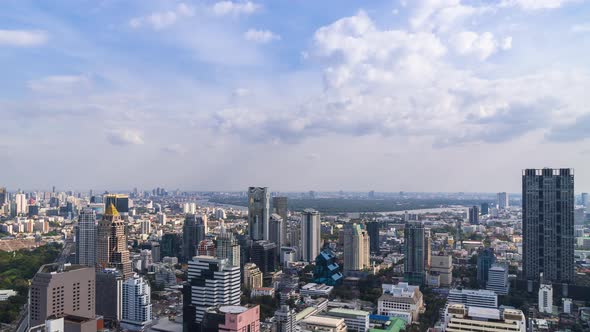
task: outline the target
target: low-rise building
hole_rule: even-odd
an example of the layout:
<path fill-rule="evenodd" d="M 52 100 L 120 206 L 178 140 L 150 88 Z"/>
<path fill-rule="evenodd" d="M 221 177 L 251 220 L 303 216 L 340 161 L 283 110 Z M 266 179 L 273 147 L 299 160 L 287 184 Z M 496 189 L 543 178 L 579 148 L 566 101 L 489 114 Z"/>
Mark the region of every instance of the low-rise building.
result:
<path fill-rule="evenodd" d="M 341 318 L 328 317 L 322 316 L 309 316 L 299 322 L 300 331 L 305 332 L 314 332 L 318 331 L 325 332 L 347 332 L 347 327 L 345 321 Z"/>
<path fill-rule="evenodd" d="M 468 307 L 472 306 L 477 307 L 494 308 L 498 308 L 498 298 L 497 294 L 492 291 L 488 290 L 479 290 L 457 289 L 451 289 L 447 299 L 448 303 L 460 304 L 464 304 Z"/>
<path fill-rule="evenodd" d="M 443 331 L 454 332 L 463 331 L 467 332 L 471 331 L 476 332 L 526 332 L 526 320 L 522 311 L 515 309 L 504 309 L 502 310 L 493 308 L 467 307 L 463 304 L 451 304 L 446 307 L 444 316 Z"/>
<path fill-rule="evenodd" d="M 336 308 L 328 311 L 326 315 L 330 316 L 344 319 L 346 325 L 349 332 L 353 331 L 358 332 L 364 332 L 368 331 L 369 327 L 369 318 L 370 312 L 366 311 L 349 309 L 341 308 Z"/>
<path fill-rule="evenodd" d="M 10 297 L 17 295 L 17 293 L 16 291 L 7 289 L 8 290 L 0 290 L 0 301 L 4 301 L 8 299 Z"/>
<path fill-rule="evenodd" d="M 423 295 L 420 291 L 418 286 L 409 285 L 408 283 L 403 282 L 396 285 L 388 284 L 382 284 L 383 294 L 378 300 L 378 314 L 393 317 L 397 317 L 405 320 L 409 324 L 418 319 L 419 314 L 424 311 Z"/>
<path fill-rule="evenodd" d="M 453 272 L 452 256 L 448 255 L 432 255 L 431 258 L 430 274 L 439 276 L 440 286 L 445 287 L 449 287 L 452 283 L 452 270 Z"/>
<path fill-rule="evenodd" d="M 313 297 L 318 296 L 322 296 L 326 297 L 329 296 L 332 291 L 334 287 L 322 284 L 310 283 L 309 283 L 300 288 L 300 292 L 301 296 L 309 296 Z"/>
<path fill-rule="evenodd" d="M 256 297 L 269 296 L 274 297 L 275 291 L 275 289 L 271 287 L 256 287 L 258 288 L 253 288 L 251 291 L 251 297 Z"/>

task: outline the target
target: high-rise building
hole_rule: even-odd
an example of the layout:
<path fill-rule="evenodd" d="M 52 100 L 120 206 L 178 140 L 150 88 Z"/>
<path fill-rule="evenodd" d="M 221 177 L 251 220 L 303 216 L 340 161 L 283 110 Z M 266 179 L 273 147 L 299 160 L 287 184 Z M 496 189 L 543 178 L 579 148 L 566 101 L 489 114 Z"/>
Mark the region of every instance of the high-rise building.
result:
<path fill-rule="evenodd" d="M 141 220 L 140 223 L 141 234 L 147 235 L 151 234 L 152 229 L 150 220 Z"/>
<path fill-rule="evenodd" d="M 469 208 L 469 223 L 472 225 L 478 225 L 479 223 L 479 207 L 475 206 Z"/>
<path fill-rule="evenodd" d="M 144 278 L 136 274 L 128 279 L 122 284 L 122 301 L 123 299 L 122 312 L 121 327 L 133 331 L 144 331 L 145 327 L 152 322 L 152 307 L 150 295 L 150 286 Z"/>
<path fill-rule="evenodd" d="M 482 308 L 472 307 L 468 308 L 462 304 L 450 304 L 445 308 L 443 326 L 443 331 L 467 331 L 490 332 L 504 331 L 505 332 L 526 332 L 526 318 L 521 310 L 505 308 L 505 309 Z"/>
<path fill-rule="evenodd" d="M 497 194 L 497 204 L 499 209 L 502 210 L 509 208 L 509 194 L 506 192 L 501 192 Z"/>
<path fill-rule="evenodd" d="M 94 210 L 90 208 L 84 208 L 81 212 L 78 219 L 78 224 L 76 228 L 76 258 L 77 264 L 94 267 L 96 264 L 96 256 L 97 250 L 96 245 L 97 227 L 96 214 Z"/>
<path fill-rule="evenodd" d="M 278 260 L 277 247 L 274 243 L 267 241 L 261 240 L 253 243 L 251 251 L 251 261 L 256 264 L 265 275 L 276 271 L 278 267 Z"/>
<path fill-rule="evenodd" d="M 590 202 L 589 198 L 589 194 L 587 193 L 582 193 L 581 196 L 581 204 L 584 208 L 588 209 L 589 207 Z M 2 201 L 1 198 L 1 187 L 0 189 L 0 206 Z"/>
<path fill-rule="evenodd" d="M 527 280 L 538 280 L 541 273 L 547 281 L 562 283 L 573 283 L 574 276 L 574 174 L 572 169 L 546 169 L 528 169 L 523 171 L 522 181 L 523 191 L 523 263 L 524 275 Z"/>
<path fill-rule="evenodd" d="M 272 201 L 273 213 L 280 215 L 283 221 L 281 232 L 282 237 L 281 240 L 281 245 L 286 245 L 288 241 L 287 236 L 288 209 L 288 197 L 273 197 Z"/>
<path fill-rule="evenodd" d="M 370 243 L 370 252 L 375 254 L 379 254 L 380 252 L 380 234 L 379 236 L 380 225 L 378 221 L 372 221 L 374 222 L 370 222 L 366 223 L 366 229 L 369 237 Z"/>
<path fill-rule="evenodd" d="M 1 210 L 3 206 L 7 201 L 7 191 L 5 187 L 0 187 L 0 208 Z"/>
<path fill-rule="evenodd" d="M 248 192 L 249 205 L 248 206 L 248 221 L 250 238 L 255 241 L 262 240 L 268 240 L 269 238 L 270 199 L 270 194 L 267 187 L 249 187 Z"/>
<path fill-rule="evenodd" d="M 319 284 L 323 284 L 331 286 L 335 286 L 341 284 L 344 279 L 340 266 L 337 262 L 336 256 L 330 249 L 326 248 L 316 257 L 313 273 L 313 282 Z"/>
<path fill-rule="evenodd" d="M 360 271 L 370 267 L 369 252 L 370 245 L 369 244 L 369 236 L 366 230 L 362 229 L 362 226 L 358 224 L 349 224 L 345 226 L 344 235 L 344 269 L 345 273 L 352 271 Z"/>
<path fill-rule="evenodd" d="M 198 247 L 197 254 L 200 256 L 215 256 L 216 254 L 216 250 L 214 241 L 208 238 L 199 242 Z"/>
<path fill-rule="evenodd" d="M 106 321 L 112 321 L 110 322 L 120 321 L 122 316 L 122 306 L 123 302 L 122 297 L 122 290 L 123 278 L 119 270 L 112 268 L 106 268 L 108 269 L 96 270 L 96 288 L 97 290 L 95 298 L 96 310 L 96 314 L 103 316 Z"/>
<path fill-rule="evenodd" d="M 501 264 L 495 264 L 489 269 L 489 273 L 487 284 L 485 289 L 493 291 L 499 295 L 507 295 L 509 292 L 509 287 L 510 285 L 508 281 L 508 266 Z"/>
<path fill-rule="evenodd" d="M 452 255 L 432 255 L 431 258 L 430 275 L 435 275 L 439 276 L 440 284 L 443 287 L 452 285 L 452 270 L 453 272 Z"/>
<path fill-rule="evenodd" d="M 183 227 L 183 261 L 187 262 L 193 258 L 197 253 L 197 247 L 200 241 L 204 240 L 207 230 L 207 218 L 208 217 L 194 214 L 186 214 Z"/>
<path fill-rule="evenodd" d="M 489 270 L 496 261 L 495 253 L 493 248 L 483 248 L 478 251 L 477 258 L 477 279 L 480 286 L 485 287 L 488 280 Z"/>
<path fill-rule="evenodd" d="M 248 263 L 244 265 L 243 279 L 243 283 L 245 287 L 251 289 L 255 288 L 259 288 L 263 286 L 263 276 L 261 270 L 253 263 Z"/>
<path fill-rule="evenodd" d="M 32 327 L 44 324 L 46 319 L 52 316 L 60 316 L 71 315 L 86 318 L 95 318 L 95 268 L 78 265 L 64 264 L 48 264 L 42 266 L 32 280 L 29 292 L 29 326 Z"/>
<path fill-rule="evenodd" d="M 404 277 L 407 282 L 413 285 L 423 285 L 426 281 L 426 273 L 429 267 L 430 259 L 430 240 L 425 231 L 424 225 L 419 222 L 415 223 L 406 223 L 404 233 L 404 247 L 405 251 L 404 268 Z"/>
<path fill-rule="evenodd" d="M 313 262 L 320 250 L 320 214 L 318 211 L 311 209 L 307 209 L 302 212 L 301 229 L 301 261 Z"/>
<path fill-rule="evenodd" d="M 102 219 L 98 222 L 97 233 L 97 253 L 96 258 L 98 266 L 101 268 L 111 267 L 119 269 L 123 273 L 123 278 L 127 278 L 133 276 L 129 252 L 127 246 L 127 238 L 125 232 L 125 224 L 114 205 L 110 204 L 106 208 Z"/>
<path fill-rule="evenodd" d="M 16 215 L 25 215 L 27 212 L 27 208 L 28 206 L 25 194 L 21 193 L 17 193 L 14 197 L 15 198 L 16 210 Z"/>
<path fill-rule="evenodd" d="M 544 313 L 551 314 L 553 311 L 553 289 L 551 284 L 541 284 L 538 293 L 538 306 L 539 312 Z"/>
<path fill-rule="evenodd" d="M 230 306 L 218 305 L 220 306 L 211 307 L 206 310 L 200 329 L 201 332 L 246 332 L 244 331 L 256 332 L 260 331 L 260 307 L 257 305 L 235 306 Z"/>
<path fill-rule="evenodd" d="M 287 305 L 281 305 L 279 309 L 275 311 L 274 318 L 275 318 L 276 330 L 278 332 L 296 332 L 295 314 L 296 316 L 296 312 Z"/>
<path fill-rule="evenodd" d="M 229 264 L 233 266 L 240 266 L 240 247 L 237 240 L 232 233 L 222 229 L 221 234 L 217 237 L 216 244 L 216 254 L 217 258 L 222 259 L 228 259 Z"/>
<path fill-rule="evenodd" d="M 104 198 L 105 208 L 112 204 L 114 205 L 118 212 L 122 214 L 122 215 L 126 215 L 129 213 L 130 203 L 129 196 L 124 194 L 108 194 L 104 196 Z"/>
<path fill-rule="evenodd" d="M 481 206 L 481 215 L 488 215 L 489 213 L 489 203 L 481 203 L 480 208 Z"/>
<path fill-rule="evenodd" d="M 279 215 L 275 213 L 270 215 L 269 226 L 269 241 L 275 243 L 277 247 L 278 251 L 284 244 L 283 240 L 284 236 L 283 231 L 283 223 L 286 221 Z"/>
<path fill-rule="evenodd" d="M 218 259 L 213 257 L 203 256 L 196 256 L 189 262 L 188 277 L 188 283 L 190 284 L 191 302 L 184 305 L 191 304 L 195 309 L 195 323 L 200 324 L 203 318 L 205 312 L 208 307 L 219 305 L 239 305 L 241 293 L 240 286 L 240 267 L 230 265 L 227 259 Z"/>

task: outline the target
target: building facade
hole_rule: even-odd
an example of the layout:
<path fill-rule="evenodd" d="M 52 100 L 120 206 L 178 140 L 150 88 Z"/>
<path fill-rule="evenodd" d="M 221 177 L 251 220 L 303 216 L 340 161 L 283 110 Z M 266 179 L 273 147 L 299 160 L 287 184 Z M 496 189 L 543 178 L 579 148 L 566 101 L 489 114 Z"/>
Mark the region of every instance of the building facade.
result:
<path fill-rule="evenodd" d="M 423 285 L 426 280 L 426 275 L 430 262 L 430 239 L 428 238 L 423 224 L 418 222 L 416 223 L 406 223 L 404 233 L 404 247 L 405 251 L 404 268 L 404 277 L 405 281 L 413 285 Z"/>
<path fill-rule="evenodd" d="M 452 284 L 452 277 L 453 269 L 452 256 L 448 255 L 432 255 L 431 257 L 430 272 L 428 272 L 432 275 L 438 275 L 440 278 L 440 286 L 447 287 Z"/>
<path fill-rule="evenodd" d="M 232 233 L 227 231 L 223 228 L 220 235 L 216 238 L 216 254 L 217 258 L 222 259 L 227 259 L 230 264 L 234 266 L 240 266 L 240 247 L 238 241 Z"/>
<path fill-rule="evenodd" d="M 282 235 L 281 241 L 281 245 L 286 245 L 288 242 L 287 234 L 288 212 L 288 197 L 273 197 L 272 201 L 272 205 L 273 213 L 277 214 L 281 217 L 283 222 L 282 225 L 281 235 Z"/>
<path fill-rule="evenodd" d="M 260 269 L 253 263 L 248 263 L 244 265 L 243 276 L 243 281 L 244 287 L 251 289 L 256 288 L 262 287 L 263 283 L 263 275 Z"/>
<path fill-rule="evenodd" d="M 124 278 L 132 277 L 133 275 L 129 253 L 127 246 L 127 237 L 125 233 L 125 224 L 118 211 L 113 204 L 109 204 L 106 208 L 102 219 L 98 222 L 97 233 L 97 264 L 99 268 L 107 268 L 111 267 L 119 269 L 122 273 Z"/>
<path fill-rule="evenodd" d="M 344 270 L 345 274 L 350 271 L 359 271 L 364 270 L 370 267 L 370 243 L 369 236 L 366 230 L 364 230 L 360 224 L 350 224 L 345 226 L 344 235 Z"/>
<path fill-rule="evenodd" d="M 370 252 L 375 254 L 379 254 L 380 250 L 380 237 L 379 233 L 380 229 L 380 224 L 376 221 L 372 221 L 374 222 L 370 222 L 366 223 L 366 229 L 369 237 L 370 243 Z"/>
<path fill-rule="evenodd" d="M 125 281 L 122 285 L 122 312 L 121 327 L 125 328 L 131 331 L 143 331 L 152 321 L 152 307 L 150 295 L 150 286 L 144 278 L 136 274 Z"/>
<path fill-rule="evenodd" d="M 495 264 L 489 269 L 489 273 L 486 289 L 494 292 L 499 295 L 508 295 L 510 286 L 508 278 L 508 267 L 505 265 L 499 264 Z"/>
<path fill-rule="evenodd" d="M 302 213 L 301 228 L 301 239 L 300 237 L 301 245 L 301 255 L 300 257 L 302 261 L 313 262 L 317 255 L 319 254 L 321 242 L 320 226 L 320 214 L 318 211 L 311 209 L 307 209 Z"/>
<path fill-rule="evenodd" d="M 383 294 L 378 300 L 378 315 L 382 315 L 390 317 L 396 317 L 405 320 L 409 324 L 418 320 L 419 315 L 424 311 L 423 295 L 419 289 L 419 286 L 413 286 L 406 283 L 400 283 L 396 285 L 388 284 L 382 284 Z"/>
<path fill-rule="evenodd" d="M 521 310 L 513 309 L 505 309 L 501 310 L 497 309 L 472 307 L 468 308 L 462 304 L 450 304 L 445 310 L 443 327 L 443 331 L 488 332 L 526 332 L 526 318 Z"/>
<path fill-rule="evenodd" d="M 487 290 L 479 290 L 457 289 L 451 289 L 448 296 L 447 301 L 448 303 L 463 304 L 467 307 L 471 307 L 496 308 L 498 307 L 498 296 L 495 292 Z"/>
<path fill-rule="evenodd" d="M 78 224 L 76 228 L 76 264 L 94 267 L 96 264 L 96 239 L 97 227 L 96 212 L 90 208 L 84 208 L 80 213 L 78 220 Z"/>
<path fill-rule="evenodd" d="M 250 238 L 254 241 L 263 240 L 269 240 L 269 229 L 270 207 L 270 194 L 267 187 L 249 187 L 248 192 L 248 222 Z"/>

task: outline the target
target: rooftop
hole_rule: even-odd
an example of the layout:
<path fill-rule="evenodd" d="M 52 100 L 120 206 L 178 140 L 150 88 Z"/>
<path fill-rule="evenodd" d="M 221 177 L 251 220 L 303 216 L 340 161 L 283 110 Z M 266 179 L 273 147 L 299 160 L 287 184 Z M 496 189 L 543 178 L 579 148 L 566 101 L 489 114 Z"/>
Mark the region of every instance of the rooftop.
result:
<path fill-rule="evenodd" d="M 311 324 L 324 326 L 331 327 L 337 327 L 343 324 L 344 324 L 344 320 L 341 318 L 335 318 L 323 316 L 310 316 L 304 319 L 303 318 L 303 322 Z"/>

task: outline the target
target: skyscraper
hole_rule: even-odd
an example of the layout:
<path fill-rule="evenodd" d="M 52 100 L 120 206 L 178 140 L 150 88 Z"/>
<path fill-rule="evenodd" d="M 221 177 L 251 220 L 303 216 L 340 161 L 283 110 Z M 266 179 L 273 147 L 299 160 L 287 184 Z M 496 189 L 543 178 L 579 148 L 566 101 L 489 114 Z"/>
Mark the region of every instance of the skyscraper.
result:
<path fill-rule="evenodd" d="M 270 194 L 267 187 L 249 187 L 248 192 L 249 205 L 248 206 L 248 214 L 249 234 L 252 240 L 256 241 L 261 240 L 268 240 L 269 238 L 270 199 Z"/>
<path fill-rule="evenodd" d="M 371 253 L 379 254 L 380 250 L 380 244 L 379 231 L 380 227 L 379 226 L 379 222 L 375 221 L 371 222 L 366 223 L 366 229 L 369 236 L 370 244 L 370 249 Z"/>
<path fill-rule="evenodd" d="M 0 187 L 0 209 L 2 209 L 3 205 L 6 203 L 7 199 L 7 192 L 5 187 Z"/>
<path fill-rule="evenodd" d="M 301 261 L 313 262 L 319 253 L 320 249 L 320 215 L 318 211 L 311 209 L 307 209 L 302 213 L 301 228 Z"/>
<path fill-rule="evenodd" d="M 206 216 L 202 216 L 194 214 L 186 214 L 183 229 L 183 261 L 187 262 L 192 259 L 192 257 L 196 255 L 198 245 L 203 239 L 204 241 L 207 230 L 207 220 Z"/>
<path fill-rule="evenodd" d="M 477 260 L 477 279 L 480 286 L 485 287 L 487 283 L 489 275 L 489 270 L 496 261 L 495 253 L 493 248 L 485 248 L 478 251 Z"/>
<path fill-rule="evenodd" d="M 111 268 L 99 270 L 96 271 L 96 289 L 101 290 L 96 293 L 95 299 L 96 307 L 96 314 L 103 316 L 106 321 L 117 321 L 121 320 L 122 314 L 122 290 L 123 278 L 121 274 L 117 269 Z"/>
<path fill-rule="evenodd" d="M 21 193 L 19 193 L 15 194 L 16 214 L 19 215 L 23 215 L 27 213 L 27 202 L 25 194 Z"/>
<path fill-rule="evenodd" d="M 404 271 L 404 277 L 407 282 L 414 285 L 421 285 L 425 283 L 426 279 L 426 274 L 430 260 L 430 242 L 423 225 L 424 224 L 419 223 L 406 223 L 404 233 L 405 248 Z"/>
<path fill-rule="evenodd" d="M 188 277 L 188 283 L 190 284 L 191 302 L 184 305 L 191 305 L 195 307 L 195 322 L 200 323 L 207 308 L 216 305 L 239 305 L 241 293 L 240 284 L 240 267 L 230 265 L 226 259 L 218 259 L 213 257 L 203 256 L 196 256 L 189 262 Z"/>
<path fill-rule="evenodd" d="M 276 244 L 268 241 L 261 240 L 253 243 L 251 251 L 251 261 L 256 264 L 265 275 L 272 272 L 276 272 L 278 265 L 278 255 L 277 251 Z"/>
<path fill-rule="evenodd" d="M 286 245 L 288 241 L 287 236 L 288 211 L 288 197 L 273 197 L 272 203 L 273 209 L 273 213 L 280 215 L 283 221 L 281 232 L 282 237 L 281 238 L 281 246 Z"/>
<path fill-rule="evenodd" d="M 572 283 L 574 279 L 574 174 L 572 169 L 546 169 L 527 169 L 523 171 L 522 179 L 523 197 L 523 261 L 524 275 L 527 280 L 538 280 L 541 273 L 547 282 Z"/>
<path fill-rule="evenodd" d="M 494 264 L 489 270 L 488 283 L 487 281 L 486 289 L 494 292 L 499 295 L 507 295 L 509 292 L 509 287 L 510 285 L 508 281 L 508 266 L 501 264 Z"/>
<path fill-rule="evenodd" d="M 229 264 L 233 266 L 240 266 L 240 247 L 237 240 L 232 233 L 227 231 L 223 227 L 221 234 L 217 237 L 216 244 L 216 254 L 217 258 L 222 259 L 228 259 Z"/>
<path fill-rule="evenodd" d="M 79 215 L 78 224 L 76 228 L 76 258 L 77 264 L 94 267 L 96 264 L 96 237 L 97 229 L 96 214 L 94 210 L 90 208 L 84 208 Z"/>
<path fill-rule="evenodd" d="M 122 194 L 107 194 L 104 198 L 105 207 L 107 207 L 111 204 L 113 204 L 119 213 L 126 215 L 128 214 L 130 205 L 130 201 L 128 195 Z"/>
<path fill-rule="evenodd" d="M 589 205 L 590 202 L 588 193 L 582 193 L 581 196 L 581 204 L 582 204 L 584 208 L 588 209 Z M 0 207 L 2 202 L 1 197 L 1 187 L 0 189 Z"/>
<path fill-rule="evenodd" d="M 474 206 L 470 208 L 469 209 L 469 223 L 472 225 L 478 225 L 479 223 L 479 208 L 478 206 Z"/>
<path fill-rule="evenodd" d="M 119 269 L 122 273 L 125 280 L 129 277 L 133 276 L 128 248 L 127 247 L 127 238 L 125 232 L 125 224 L 114 205 L 110 204 L 106 208 L 102 219 L 98 222 L 97 233 L 97 254 L 96 258 L 98 266 L 102 268 L 111 267 Z"/>
<path fill-rule="evenodd" d="M 275 213 L 270 215 L 269 226 L 269 241 L 275 243 L 277 247 L 277 252 L 280 251 L 280 247 L 284 245 L 283 238 L 284 238 L 283 231 L 283 223 L 285 222 L 281 216 Z"/>
<path fill-rule="evenodd" d="M 160 242 L 161 246 L 161 257 L 179 257 L 180 255 L 181 240 L 179 235 L 174 233 L 167 233 L 162 236 L 162 238 Z"/>
<path fill-rule="evenodd" d="M 482 208 L 480 209 L 481 215 L 485 215 L 489 214 L 489 203 L 481 203 L 480 207 Z"/>
<path fill-rule="evenodd" d="M 364 270 L 370 266 L 369 253 L 370 249 L 369 240 L 369 236 L 366 230 L 362 229 L 361 225 L 357 224 L 349 224 L 345 226 L 344 237 L 344 271 L 347 272 Z"/>
<path fill-rule="evenodd" d="M 274 315 L 276 326 L 276 332 L 292 332 L 296 331 L 295 311 L 287 305 L 281 305 L 279 309 L 275 311 L 275 315 Z"/>
<path fill-rule="evenodd" d="M 144 331 L 144 329 L 152 320 L 152 307 L 150 295 L 150 286 L 144 278 L 136 274 L 128 279 L 122 284 L 122 297 L 123 301 L 122 312 L 121 327 L 133 331 Z"/>
<path fill-rule="evenodd" d="M 498 208 L 501 210 L 505 209 L 509 207 L 509 194 L 505 192 L 501 192 L 497 194 L 497 200 Z"/>

